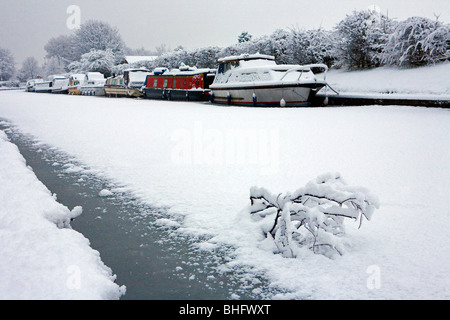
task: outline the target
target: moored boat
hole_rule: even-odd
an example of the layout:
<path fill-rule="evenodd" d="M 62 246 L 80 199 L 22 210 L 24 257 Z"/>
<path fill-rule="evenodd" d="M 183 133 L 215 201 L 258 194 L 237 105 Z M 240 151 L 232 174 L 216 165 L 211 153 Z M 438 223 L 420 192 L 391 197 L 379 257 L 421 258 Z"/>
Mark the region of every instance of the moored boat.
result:
<path fill-rule="evenodd" d="M 51 85 L 52 89 L 51 93 L 62 94 L 68 94 L 69 78 L 62 76 L 54 76 L 51 81 L 52 83 Z"/>
<path fill-rule="evenodd" d="M 156 68 L 151 74 L 147 76 L 143 89 L 145 97 L 151 99 L 183 100 L 200 101 L 208 101 L 210 92 L 209 85 L 213 82 L 216 70 L 207 68 L 199 69 L 183 65 L 178 69 L 169 70 L 166 68 Z"/>
<path fill-rule="evenodd" d="M 140 68 L 138 69 L 130 69 L 124 70 L 124 74 L 116 77 L 112 77 L 107 79 L 105 85 L 105 95 L 110 96 L 108 97 L 115 96 L 139 97 L 143 96 L 142 88 L 145 82 L 146 78 L 150 73 L 150 71 L 146 69 Z"/>
<path fill-rule="evenodd" d="M 35 87 L 37 83 L 41 83 L 45 81 L 41 78 L 37 78 L 35 79 L 31 79 L 27 81 L 26 86 L 26 91 L 29 92 L 35 92 Z"/>
<path fill-rule="evenodd" d="M 227 57 L 219 60 L 219 67 L 214 82 L 211 86 L 211 102 L 232 105 L 236 105 L 266 107 L 287 107 L 310 106 L 317 92 L 322 88 L 327 85 L 325 79 L 319 80 L 313 71 L 325 74 L 328 70 L 327 66 L 322 64 L 308 65 L 303 66 L 299 65 L 277 65 L 273 56 L 257 54 L 250 55 L 245 53 L 244 55 Z"/>
<path fill-rule="evenodd" d="M 84 83 L 86 75 L 84 74 L 71 74 L 69 78 L 68 94 L 71 95 L 81 95 L 81 87 Z"/>
<path fill-rule="evenodd" d="M 105 80 L 104 75 L 98 72 L 88 72 L 85 76 L 85 80 L 80 89 L 81 93 L 81 95 L 98 96 L 104 96 L 105 94 L 104 87 L 106 79 Z"/>
<path fill-rule="evenodd" d="M 41 81 L 43 82 L 39 82 L 35 83 L 34 88 L 34 92 L 39 93 L 50 93 L 52 92 L 51 81 Z"/>

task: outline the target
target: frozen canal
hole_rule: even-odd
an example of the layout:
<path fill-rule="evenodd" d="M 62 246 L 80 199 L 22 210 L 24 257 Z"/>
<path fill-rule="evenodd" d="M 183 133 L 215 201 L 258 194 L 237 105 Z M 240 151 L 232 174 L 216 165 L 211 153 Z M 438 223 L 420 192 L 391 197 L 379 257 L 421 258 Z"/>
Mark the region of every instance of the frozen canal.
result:
<path fill-rule="evenodd" d="M 185 236 L 167 232 L 170 227 L 158 225 L 155 221 L 164 215 L 164 209 L 155 209 L 142 204 L 127 193 L 116 193 L 112 196 L 100 196 L 99 191 L 118 187 L 91 174 L 81 173 L 68 169 L 74 165 L 69 157 L 46 146 L 38 145 L 28 137 L 13 130 L 3 121 L 0 128 L 6 132 L 11 141 L 18 146 L 21 153 L 40 181 L 44 183 L 51 192 L 56 194 L 59 202 L 70 208 L 81 205 L 84 213 L 71 223 L 72 227 L 89 239 L 93 248 L 99 251 L 103 262 L 112 269 L 117 276 L 117 283 L 126 286 L 127 291 L 122 300 L 176 300 L 180 299 L 197 300 L 208 299 L 223 300 L 236 298 L 243 299 L 258 299 L 262 297 L 254 293 L 254 289 L 264 285 L 261 280 L 256 283 L 247 283 L 237 269 L 234 274 L 217 272 L 217 267 L 227 259 L 224 254 L 219 252 L 215 255 L 205 254 L 191 245 L 199 239 L 191 239 Z"/>
<path fill-rule="evenodd" d="M 308 108 L 232 108 L 200 103 L 37 94 L 22 92 L 2 92 L 0 96 L 0 117 L 12 125 L 7 133 L 20 148 L 37 175 L 68 209 L 81 205 L 84 211 L 71 225 L 91 241 L 92 248 L 99 251 L 102 260 L 117 277 L 116 283 L 128 287 L 123 299 L 444 299 L 449 297 L 449 238 L 450 218 L 446 201 L 450 187 L 450 129 L 450 114 L 448 109 L 389 106 Z M 249 213 L 250 191 L 254 186 L 265 188 L 272 194 L 296 191 L 320 175 L 339 172 L 348 185 L 365 187 L 380 199 L 380 205 L 372 219 L 361 224 L 349 219 L 345 229 L 345 253 L 335 259 L 316 254 L 306 247 L 299 249 L 297 259 L 288 259 L 279 254 L 264 235 L 261 226 Z M 11 203 L 24 197 L 19 188 L 11 197 Z M 16 208 L 11 204 L 6 216 L 13 217 Z M 378 278 L 376 287 L 372 282 L 374 269 Z M 17 261 L 14 252 L 9 252 L 10 261 Z M 31 233 L 28 238 L 32 244 L 36 240 Z M 12 269 L 3 263 L 6 274 Z"/>

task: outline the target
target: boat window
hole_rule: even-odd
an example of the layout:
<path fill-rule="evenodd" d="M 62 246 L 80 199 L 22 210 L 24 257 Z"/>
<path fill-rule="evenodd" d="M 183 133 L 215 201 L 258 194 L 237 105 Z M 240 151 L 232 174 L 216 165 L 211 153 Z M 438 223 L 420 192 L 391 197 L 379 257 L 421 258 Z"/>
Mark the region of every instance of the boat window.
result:
<path fill-rule="evenodd" d="M 252 73 L 242 73 L 240 77 L 239 78 L 240 81 L 245 82 L 251 82 L 258 81 L 259 79 L 258 74 L 254 72 L 250 72 Z"/>
<path fill-rule="evenodd" d="M 221 74 L 225 72 L 225 65 L 226 64 L 223 63 L 219 64 L 218 71 L 219 74 Z"/>
<path fill-rule="evenodd" d="M 266 81 L 267 81 L 271 80 L 271 76 L 269 72 L 267 71 L 261 74 L 260 75 L 261 80 Z"/>

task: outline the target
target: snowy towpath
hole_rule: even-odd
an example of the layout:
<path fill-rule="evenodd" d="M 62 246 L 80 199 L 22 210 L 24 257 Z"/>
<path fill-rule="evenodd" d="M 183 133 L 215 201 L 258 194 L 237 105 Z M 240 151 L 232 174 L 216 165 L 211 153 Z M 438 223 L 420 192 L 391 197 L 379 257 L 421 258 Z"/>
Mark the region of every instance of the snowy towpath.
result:
<path fill-rule="evenodd" d="M 283 288 L 287 293 L 273 298 L 333 298 L 351 299 L 370 298 L 379 299 L 450 298 L 448 267 L 450 261 L 449 244 L 450 213 L 445 202 L 450 188 L 450 144 L 450 113 L 446 110 L 403 107 L 387 107 L 292 109 L 229 108 L 193 103 L 46 95 L 18 92 L 0 93 L 0 116 L 9 120 L 23 132 L 74 157 L 92 171 L 124 186 L 138 198 L 154 207 L 168 207 L 167 216 L 159 220 L 161 224 L 176 226 L 173 231 L 199 240 L 190 247 L 212 255 L 223 246 L 234 248 L 220 269 L 227 272 L 236 268 L 247 270 L 249 284 L 256 281 L 254 275 L 264 273 L 273 286 Z M 364 223 L 360 230 L 353 222 L 347 223 L 347 238 L 351 245 L 343 256 L 333 260 L 306 251 L 296 259 L 285 259 L 261 246 L 261 233 L 244 210 L 249 203 L 249 191 L 252 186 L 264 187 L 275 193 L 293 191 L 321 174 L 338 171 L 350 184 L 364 186 L 380 198 L 381 208 L 376 211 L 372 221 Z"/>

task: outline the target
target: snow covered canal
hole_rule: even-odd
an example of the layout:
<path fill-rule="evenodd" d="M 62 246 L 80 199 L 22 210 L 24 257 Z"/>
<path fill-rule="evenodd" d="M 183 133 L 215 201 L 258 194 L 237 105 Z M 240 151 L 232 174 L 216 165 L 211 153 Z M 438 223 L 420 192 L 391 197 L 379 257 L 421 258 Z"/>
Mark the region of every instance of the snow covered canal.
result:
<path fill-rule="evenodd" d="M 117 250 L 133 251 L 150 264 L 152 252 L 145 248 L 148 238 L 161 238 L 155 242 L 172 255 L 171 275 L 179 280 L 177 289 L 193 298 L 200 292 L 209 292 L 200 286 L 223 287 L 224 298 L 288 299 L 450 299 L 450 277 L 447 270 L 450 260 L 450 211 L 446 202 L 450 189 L 450 114 L 448 110 L 404 107 L 378 107 L 267 109 L 218 107 L 209 104 L 91 97 L 77 97 L 19 92 L 1 92 L 0 97 L 0 117 L 12 124 L 12 131 L 37 142 L 47 152 L 60 155 L 61 159 L 51 163 L 72 181 L 68 184 L 95 190 L 97 201 L 109 202 L 98 212 L 84 207 L 82 215 L 72 222 L 73 228 L 84 215 L 94 217 L 88 227 L 94 233 L 108 223 L 109 206 L 117 205 L 113 211 L 116 218 L 125 221 L 126 233 L 137 235 L 132 242 L 125 236 L 111 235 L 111 242 Z M 274 193 L 293 192 L 318 176 L 329 172 L 339 172 L 348 184 L 363 186 L 379 197 L 380 205 L 369 222 L 346 221 L 345 249 L 343 254 L 331 259 L 306 248 L 299 250 L 295 258 L 285 258 L 266 242 L 260 226 L 248 213 L 250 189 L 254 186 L 263 187 Z M 102 249 L 96 248 L 105 264 L 119 275 L 118 264 L 103 258 Z M 7 261 L 16 259 L 11 256 L 1 260 L 3 277 L 8 277 Z M 151 268 L 144 265 L 139 271 L 144 278 L 152 276 Z M 128 209 L 137 213 L 131 220 Z M 118 276 L 117 283 L 128 287 Z M 7 226 L 0 224 L 0 235 Z M 95 236 L 82 232 L 88 239 Z M 14 215 L 11 210 L 1 215 Z"/>

